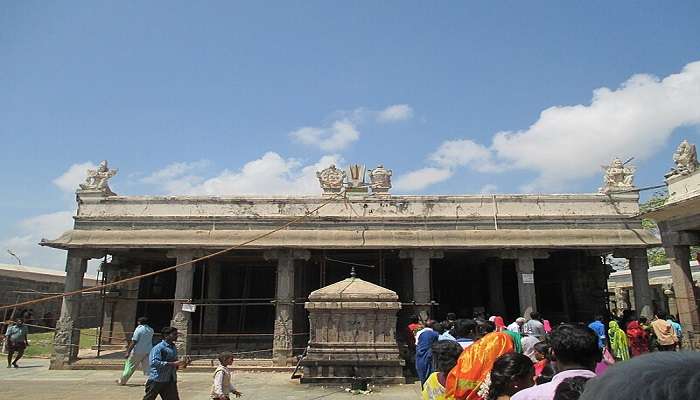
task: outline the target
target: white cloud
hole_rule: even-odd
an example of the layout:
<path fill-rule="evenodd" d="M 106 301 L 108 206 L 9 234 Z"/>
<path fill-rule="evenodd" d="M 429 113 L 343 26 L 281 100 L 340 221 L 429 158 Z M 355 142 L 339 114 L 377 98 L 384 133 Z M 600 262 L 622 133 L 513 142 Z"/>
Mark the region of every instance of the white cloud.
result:
<path fill-rule="evenodd" d="M 480 190 L 480 194 L 493 194 L 497 193 L 498 189 L 498 186 L 494 184 L 485 184 Z"/>
<path fill-rule="evenodd" d="M 335 152 L 345 149 L 360 138 L 359 126 L 372 122 L 385 123 L 397 122 L 409 119 L 413 116 L 413 110 L 408 104 L 397 104 L 389 106 L 382 110 L 376 111 L 361 107 L 349 111 L 345 110 L 336 111 L 331 114 L 330 123 L 319 126 L 305 126 L 288 133 L 291 138 L 304 145 L 316 147 L 325 152 Z"/>
<path fill-rule="evenodd" d="M 433 184 L 448 180 L 453 174 L 452 169 L 427 167 L 413 171 L 399 177 L 394 181 L 393 186 L 395 191 L 400 192 L 402 191 L 409 192 L 421 190 Z"/>
<path fill-rule="evenodd" d="M 634 75 L 616 89 L 602 88 L 594 90 L 591 102 L 587 105 L 555 106 L 542 111 L 537 121 L 525 130 L 498 132 L 493 135 L 490 148 L 467 139 L 445 141 L 428 158 L 429 165 L 442 169 L 452 169 L 466 167 L 479 172 L 499 172 L 509 169 L 531 170 L 537 173 L 537 179 L 520 187 L 524 190 L 549 192 L 565 190 L 572 182 L 602 174 L 600 166 L 609 163 L 613 157 L 632 158 L 642 161 L 652 156 L 678 127 L 700 125 L 700 61 L 687 64 L 681 72 L 661 79 L 645 74 Z"/>
<path fill-rule="evenodd" d="M 354 123 L 347 119 L 335 120 L 329 127 L 322 128 L 314 127 L 303 127 L 290 133 L 290 136 L 299 142 L 306 145 L 317 146 L 322 150 L 331 152 L 341 150 L 348 147 L 349 145 L 358 140 L 360 135 Z"/>
<path fill-rule="evenodd" d="M 431 185 L 447 180 L 453 176 L 458 167 L 467 167 L 482 172 L 498 172 L 504 167 L 496 165 L 488 148 L 467 139 L 462 140 L 451 140 L 443 142 L 436 150 L 428 156 L 428 162 L 431 166 L 412 171 L 398 177 L 395 181 L 395 188 L 409 192 L 421 190 Z"/>
<path fill-rule="evenodd" d="M 201 160 L 192 162 L 178 162 L 170 164 L 163 168 L 141 179 L 143 183 L 159 185 L 168 193 L 184 193 L 190 190 L 194 186 L 200 183 L 203 179 L 194 173 L 206 167 L 211 163 L 207 160 Z"/>
<path fill-rule="evenodd" d="M 413 116 L 413 109 L 407 104 L 397 104 L 386 107 L 384 110 L 377 112 L 377 121 L 382 123 L 403 121 L 409 119 Z"/>
<path fill-rule="evenodd" d="M 76 191 L 81 183 L 84 183 L 87 176 L 87 169 L 96 169 L 97 165 L 89 161 L 82 163 L 71 165 L 66 172 L 52 181 L 58 188 L 67 193 L 72 193 Z"/>
<path fill-rule="evenodd" d="M 186 174 L 192 171 L 203 168 L 209 165 L 209 160 L 199 160 L 201 161 L 189 162 L 178 162 L 170 164 L 164 168 L 157 171 L 148 176 L 141 179 L 142 182 L 147 183 L 156 183 L 164 179 L 170 179 L 174 177 L 178 177 Z"/>
<path fill-rule="evenodd" d="M 475 170 L 482 172 L 496 172 L 501 168 L 496 166 L 492 159 L 492 155 L 489 149 L 468 139 L 452 140 L 443 142 L 436 151 L 429 155 L 428 159 L 435 164 L 444 168 L 451 168 L 468 166 Z"/>
<path fill-rule="evenodd" d="M 689 63 L 680 73 L 660 79 L 650 75 L 642 74 L 633 76 L 615 90 L 601 88 L 594 91 L 591 103 L 587 105 L 557 106 L 544 110 L 537 121 L 526 130 L 502 132 L 495 134 L 491 148 L 499 159 L 515 168 L 537 171 L 538 177 L 530 186 L 534 189 L 560 189 L 572 181 L 590 177 L 601 173 L 600 165 L 606 164 L 615 156 L 623 158 L 634 157 L 640 161 L 649 158 L 660 148 L 677 127 L 700 124 L 700 62 Z"/>
<path fill-rule="evenodd" d="M 44 214 L 28 218 L 19 222 L 16 227 L 15 235 L 0 241 L 2 249 L 4 261 L 10 263 L 17 262 L 5 250 L 12 250 L 21 259 L 23 264 L 27 265 L 61 270 L 65 265 L 65 251 L 42 247 L 37 244 L 43 238 L 54 239 L 60 236 L 65 231 L 72 229 L 73 223 L 73 211 L 62 211 L 53 213 Z"/>
<path fill-rule="evenodd" d="M 304 165 L 298 160 L 291 158 L 286 159 L 274 152 L 267 152 L 262 157 L 247 163 L 238 171 L 224 170 L 214 177 L 207 178 L 186 174 L 192 169 L 169 166 L 151 175 L 156 175 L 161 178 L 147 182 L 157 185 L 168 194 L 205 195 L 264 195 L 321 194 L 316 173 L 332 164 L 338 164 L 341 160 L 339 155 L 325 155 L 316 163 Z M 174 172 L 172 174 L 160 173 L 162 171 Z M 178 163 L 170 165 L 182 164 L 191 165 L 191 163 Z"/>

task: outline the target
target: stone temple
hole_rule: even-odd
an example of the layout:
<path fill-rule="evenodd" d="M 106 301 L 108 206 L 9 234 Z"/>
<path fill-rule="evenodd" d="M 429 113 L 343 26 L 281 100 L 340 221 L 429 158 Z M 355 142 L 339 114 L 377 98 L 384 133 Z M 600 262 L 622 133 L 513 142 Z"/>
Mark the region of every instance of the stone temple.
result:
<path fill-rule="evenodd" d="M 284 228 L 227 253 L 112 288 L 105 293 L 101 343 L 121 345 L 133 329 L 138 316 L 147 315 L 156 331 L 169 324 L 181 331 L 180 353 L 210 355 L 223 348 L 273 360 L 276 365 L 290 365 L 308 344 L 310 327 L 306 305 L 311 292 L 348 278 L 353 267 L 361 280 L 386 288 L 398 296 L 396 336 L 399 346 L 406 342 L 403 328 L 412 314 L 442 318 L 450 311 L 466 317 L 478 312 L 503 315 L 508 320 L 539 310 L 552 321 L 589 321 L 594 313 L 605 310 L 608 299 L 606 281 L 610 271 L 604 256 L 612 253 L 629 259 L 637 308 L 642 313 L 651 313 L 651 292 L 648 282 L 646 248 L 660 246 L 660 240 L 642 228 L 639 213 L 639 195 L 632 182 L 633 169 L 616 160 L 606 167 L 602 189 L 590 194 L 448 195 L 391 195 L 391 171 L 381 166 L 368 171 L 361 165 L 351 166 L 347 171 L 331 166 L 318 173 L 320 186 L 318 196 L 120 196 L 111 191 L 107 181 L 116 173 L 103 162 L 77 190 L 78 207 L 73 229 L 52 240 L 42 241 L 41 245 L 67 250 L 66 291 L 81 288 L 87 259 L 111 257 L 102 267 L 106 282 L 155 271 L 217 252 L 253 239 L 295 220 Z M 69 350 L 79 341 L 74 329 L 82 297 L 73 295 L 64 299 L 51 368 L 69 368 L 76 355 Z"/>

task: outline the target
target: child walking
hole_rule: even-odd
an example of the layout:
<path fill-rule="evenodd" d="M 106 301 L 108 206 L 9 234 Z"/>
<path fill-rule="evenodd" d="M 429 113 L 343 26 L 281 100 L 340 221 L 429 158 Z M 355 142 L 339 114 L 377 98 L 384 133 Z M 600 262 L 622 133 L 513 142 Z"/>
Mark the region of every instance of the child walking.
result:
<path fill-rule="evenodd" d="M 218 357 L 220 364 L 217 368 L 214 374 L 214 378 L 210 398 L 218 400 L 229 400 L 229 394 L 233 394 L 235 397 L 239 397 L 243 394 L 236 390 L 231 379 L 231 371 L 226 367 L 233 363 L 234 357 L 232 353 L 228 352 L 221 352 Z"/>

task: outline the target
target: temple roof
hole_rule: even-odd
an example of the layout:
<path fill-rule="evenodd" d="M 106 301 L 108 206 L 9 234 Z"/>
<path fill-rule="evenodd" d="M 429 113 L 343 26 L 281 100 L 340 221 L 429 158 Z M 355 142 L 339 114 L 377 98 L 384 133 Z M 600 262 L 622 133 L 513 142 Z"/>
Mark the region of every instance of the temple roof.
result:
<path fill-rule="evenodd" d="M 472 230 L 460 229 L 418 229 L 410 230 L 388 229 L 335 229 L 285 229 L 259 239 L 244 247 L 249 248 L 326 248 L 345 249 L 378 248 L 390 249 L 421 248 L 467 249 L 492 248 L 623 248 L 656 247 L 661 244 L 659 239 L 644 229 L 506 229 Z M 269 230 L 174 230 L 142 229 L 138 230 L 71 230 L 54 240 L 41 241 L 41 245 L 60 249 L 85 248 L 203 248 L 220 249 L 234 246 L 266 234 Z"/>
<path fill-rule="evenodd" d="M 309 301 L 356 301 L 360 302 L 365 301 L 398 301 L 398 296 L 395 292 L 380 286 L 355 277 L 351 277 L 316 290 L 309 295 Z"/>

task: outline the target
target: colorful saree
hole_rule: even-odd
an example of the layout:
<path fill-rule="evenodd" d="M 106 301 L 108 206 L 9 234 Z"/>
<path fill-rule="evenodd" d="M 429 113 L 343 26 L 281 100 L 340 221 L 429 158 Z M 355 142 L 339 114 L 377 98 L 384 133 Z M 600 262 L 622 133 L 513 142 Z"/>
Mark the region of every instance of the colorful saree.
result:
<path fill-rule="evenodd" d="M 631 321 L 627 326 L 627 331 L 626 331 L 630 349 L 631 356 L 634 357 L 641 355 L 649 351 L 648 340 L 648 334 L 640 325 L 637 321 Z"/>
<path fill-rule="evenodd" d="M 616 359 L 623 360 L 628 360 L 630 357 L 627 336 L 625 332 L 621 329 L 616 321 L 610 321 L 608 333 L 611 345 L 613 355 Z"/>
<path fill-rule="evenodd" d="M 445 399 L 460 399 L 481 400 L 484 398 L 479 395 L 480 388 L 482 384 L 487 377 L 492 368 L 494 361 L 501 355 L 515 350 L 514 341 L 513 336 L 502 332 L 492 332 L 475 342 L 462 353 L 459 358 L 456 365 L 448 374 L 445 386 Z"/>

